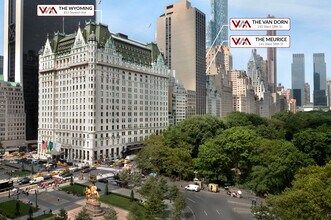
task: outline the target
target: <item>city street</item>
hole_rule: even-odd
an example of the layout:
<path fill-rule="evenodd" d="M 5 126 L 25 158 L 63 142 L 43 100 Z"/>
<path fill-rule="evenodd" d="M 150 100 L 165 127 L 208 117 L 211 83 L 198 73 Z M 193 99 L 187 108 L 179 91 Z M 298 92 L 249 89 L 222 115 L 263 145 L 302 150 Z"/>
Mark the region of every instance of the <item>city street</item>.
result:
<path fill-rule="evenodd" d="M 252 219 L 251 208 L 251 200 L 247 199 L 231 197 L 225 194 L 225 192 L 216 193 L 212 193 L 207 191 L 203 191 L 198 192 L 188 191 L 184 191 L 187 198 L 187 206 L 184 212 L 185 219 L 192 220 L 206 220 L 204 219 L 213 220 L 223 219 L 240 220 L 245 220 Z"/>

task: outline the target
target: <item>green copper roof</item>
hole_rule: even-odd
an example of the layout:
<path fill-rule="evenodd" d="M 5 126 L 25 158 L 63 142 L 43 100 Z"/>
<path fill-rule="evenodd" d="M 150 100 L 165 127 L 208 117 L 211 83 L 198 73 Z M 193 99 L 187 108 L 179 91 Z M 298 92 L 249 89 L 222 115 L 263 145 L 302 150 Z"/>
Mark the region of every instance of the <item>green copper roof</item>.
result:
<path fill-rule="evenodd" d="M 152 43 L 147 45 L 130 39 L 126 35 L 122 34 L 114 34 L 108 31 L 108 25 L 101 24 L 97 24 L 91 21 L 85 23 L 85 27 L 81 29 L 82 34 L 86 42 L 90 40 L 96 40 L 99 48 L 106 48 L 104 47 L 115 49 L 117 53 L 121 54 L 124 61 L 136 63 L 142 65 L 151 65 L 152 63 L 157 61 L 160 52 L 156 44 Z M 52 51 L 56 53 L 65 53 L 70 51 L 75 41 L 76 33 L 66 35 L 56 32 L 51 42 Z"/>

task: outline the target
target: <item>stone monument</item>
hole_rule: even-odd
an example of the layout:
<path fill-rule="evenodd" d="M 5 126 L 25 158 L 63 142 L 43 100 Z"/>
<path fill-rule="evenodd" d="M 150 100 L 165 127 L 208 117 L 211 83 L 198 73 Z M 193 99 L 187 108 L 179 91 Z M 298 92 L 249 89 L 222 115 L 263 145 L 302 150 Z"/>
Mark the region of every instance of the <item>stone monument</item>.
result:
<path fill-rule="evenodd" d="M 97 190 L 97 186 L 95 186 L 96 178 L 96 176 L 95 175 L 91 175 L 89 179 L 92 183 L 90 186 L 85 188 L 86 202 L 86 203 L 85 207 L 88 212 L 94 216 L 92 217 L 100 216 L 104 215 L 105 211 L 101 208 L 101 204 L 99 200 L 99 194 Z"/>

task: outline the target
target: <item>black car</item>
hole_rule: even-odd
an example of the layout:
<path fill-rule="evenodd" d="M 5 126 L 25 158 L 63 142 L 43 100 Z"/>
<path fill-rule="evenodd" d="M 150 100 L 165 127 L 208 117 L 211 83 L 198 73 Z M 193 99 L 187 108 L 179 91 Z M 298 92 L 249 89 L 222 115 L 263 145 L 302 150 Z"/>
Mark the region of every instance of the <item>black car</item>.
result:
<path fill-rule="evenodd" d="M 102 178 L 98 180 L 98 182 L 107 183 L 108 183 L 108 179 L 106 178 Z"/>
<path fill-rule="evenodd" d="M 52 176 L 44 176 L 44 178 L 43 176 L 44 180 L 48 180 L 52 179 Z"/>
<path fill-rule="evenodd" d="M 25 177 L 23 178 L 18 181 L 19 185 L 26 184 L 30 182 L 31 178 Z"/>

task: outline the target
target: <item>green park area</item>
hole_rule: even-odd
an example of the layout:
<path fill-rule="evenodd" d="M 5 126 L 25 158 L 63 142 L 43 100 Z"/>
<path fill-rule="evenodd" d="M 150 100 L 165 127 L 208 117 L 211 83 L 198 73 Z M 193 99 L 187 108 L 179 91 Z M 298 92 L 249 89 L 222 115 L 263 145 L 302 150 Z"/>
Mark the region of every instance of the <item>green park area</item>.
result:
<path fill-rule="evenodd" d="M 54 215 L 52 214 L 46 214 L 44 215 L 43 215 L 33 218 L 35 220 L 54 220 Z"/>
<path fill-rule="evenodd" d="M 19 200 L 17 204 L 17 200 L 12 200 L 1 203 L 0 204 L 0 213 L 8 218 L 14 219 L 25 215 L 28 215 L 29 213 L 30 206 L 20 201 Z M 32 212 L 36 212 L 38 209 L 34 207 L 31 207 L 32 211 Z"/>
<path fill-rule="evenodd" d="M 64 191 L 68 192 L 72 194 L 80 196 L 84 196 L 85 195 L 84 191 L 86 186 L 79 184 L 74 183 L 76 184 L 61 187 L 60 189 Z"/>

